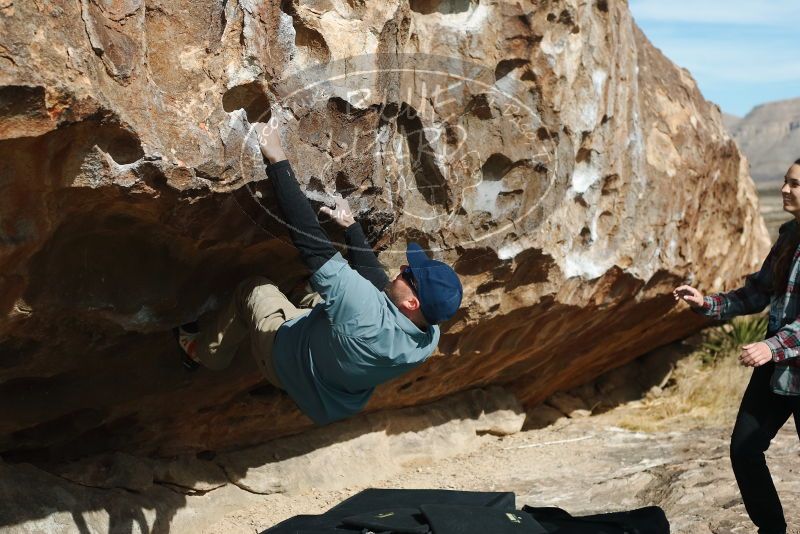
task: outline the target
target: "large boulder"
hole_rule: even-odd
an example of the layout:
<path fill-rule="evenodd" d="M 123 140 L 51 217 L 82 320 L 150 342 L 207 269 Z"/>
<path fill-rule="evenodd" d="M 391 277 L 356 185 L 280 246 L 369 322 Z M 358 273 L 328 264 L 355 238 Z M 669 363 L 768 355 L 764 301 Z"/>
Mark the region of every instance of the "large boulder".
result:
<path fill-rule="evenodd" d="M 437 355 L 414 373 L 379 388 L 368 411 L 423 403 L 477 386 L 504 385 L 528 406 L 700 328 L 702 321 L 672 301 L 671 288 L 687 279 L 708 291 L 733 285 L 758 266 L 768 242 L 745 161 L 722 126 L 719 108 L 704 100 L 692 78 L 653 47 L 635 25 L 625 2 L 619 0 L 526 2 L 475 0 L 344 1 L 61 0 L 0 3 L 0 454 L 8 461 L 58 459 L 111 450 L 153 454 L 232 449 L 303 431 L 311 425 L 287 397 L 262 381 L 253 362 L 241 356 L 227 371 L 185 373 L 170 328 L 216 306 L 245 275 L 262 273 L 288 291 L 308 276 L 289 241 L 249 129 L 252 122 L 274 116 L 282 125 L 287 152 L 310 199 L 323 203 L 336 191 L 349 198 L 388 268 L 400 266 L 406 242 L 416 240 L 459 271 L 465 286 L 464 308 L 444 327 Z M 342 236 L 328 224 L 333 240 Z"/>

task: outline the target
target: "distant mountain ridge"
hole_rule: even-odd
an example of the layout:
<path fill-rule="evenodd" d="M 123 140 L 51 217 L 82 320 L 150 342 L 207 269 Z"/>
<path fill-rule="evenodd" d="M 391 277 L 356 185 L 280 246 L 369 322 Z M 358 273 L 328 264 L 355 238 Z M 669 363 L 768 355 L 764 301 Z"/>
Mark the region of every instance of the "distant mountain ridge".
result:
<path fill-rule="evenodd" d="M 738 124 L 742 121 L 742 117 L 737 116 L 723 112 L 723 123 L 727 129 L 731 132 L 733 132 Z"/>
<path fill-rule="evenodd" d="M 723 118 L 725 124 L 750 162 L 751 174 L 756 181 L 769 181 L 781 179 L 792 162 L 800 158 L 800 98 L 767 103 L 754 107 L 743 119 L 726 113 Z"/>

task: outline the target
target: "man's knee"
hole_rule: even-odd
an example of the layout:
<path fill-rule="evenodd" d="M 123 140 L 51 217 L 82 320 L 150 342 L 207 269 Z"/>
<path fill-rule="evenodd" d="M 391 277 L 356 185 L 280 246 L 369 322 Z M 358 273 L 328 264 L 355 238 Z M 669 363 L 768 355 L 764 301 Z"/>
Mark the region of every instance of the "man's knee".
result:
<path fill-rule="evenodd" d="M 237 295 L 245 297 L 252 293 L 257 288 L 263 286 L 269 286 L 276 287 L 273 281 L 263 276 L 259 276 L 251 276 L 241 281 L 237 287 L 236 290 Z"/>
<path fill-rule="evenodd" d="M 268 278 L 261 276 L 251 276 L 240 282 L 235 291 L 235 300 L 238 304 L 240 313 L 246 313 L 245 309 L 248 305 L 252 306 L 252 300 L 256 300 L 280 293 L 276 285 Z"/>

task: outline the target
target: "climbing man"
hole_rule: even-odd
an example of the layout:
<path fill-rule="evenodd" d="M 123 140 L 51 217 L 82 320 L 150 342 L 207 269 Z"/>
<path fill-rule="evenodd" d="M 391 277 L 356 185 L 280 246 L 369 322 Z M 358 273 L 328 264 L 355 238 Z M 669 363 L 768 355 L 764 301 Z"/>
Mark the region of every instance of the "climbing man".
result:
<path fill-rule="evenodd" d="M 315 292 L 302 300 L 307 304 L 316 304 L 310 309 L 298 309 L 268 278 L 250 277 L 239 284 L 227 304 L 220 309 L 178 329 L 179 342 L 190 366 L 199 364 L 211 369 L 222 369 L 230 363 L 240 344 L 244 341 L 269 382 L 287 392 L 304 414 L 320 425 L 351 416 L 364 407 L 376 386 L 411 370 L 427 359 L 437 346 L 440 334 L 438 324 L 451 318 L 460 307 L 463 287 L 451 266 L 429 258 L 417 243 L 409 243 L 406 254 L 408 263 L 394 280 L 388 278 L 344 199 L 337 200 L 336 210 L 323 207 L 320 211 L 345 229 L 345 238 L 352 267 L 333 246 L 300 188 L 281 145 L 279 133 L 274 120 L 269 123 L 254 124 L 262 154 L 268 164 L 267 171 L 292 239 L 311 275 L 309 284 Z"/>

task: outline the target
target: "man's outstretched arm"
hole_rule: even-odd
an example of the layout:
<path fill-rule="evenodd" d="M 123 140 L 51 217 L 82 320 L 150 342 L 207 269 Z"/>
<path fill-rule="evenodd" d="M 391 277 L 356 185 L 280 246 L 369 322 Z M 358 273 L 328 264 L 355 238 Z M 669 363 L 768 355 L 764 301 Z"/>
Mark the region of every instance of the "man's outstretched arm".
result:
<path fill-rule="evenodd" d="M 383 290 L 390 281 L 367 239 L 361 226 L 354 218 L 348 202 L 342 198 L 337 198 L 335 209 L 324 207 L 319 211 L 330 216 L 334 221 L 345 229 L 345 238 L 348 249 L 349 260 L 358 273 L 369 281 L 379 290 Z"/>
<path fill-rule="evenodd" d="M 260 123 L 255 125 L 262 154 L 268 162 L 267 173 L 273 184 L 279 206 L 283 212 L 293 242 L 299 251 L 304 262 L 311 271 L 315 272 L 337 253 L 328 236 L 320 225 L 317 217 L 306 197 L 301 190 L 291 167 L 281 146 L 278 129 L 272 125 Z"/>

